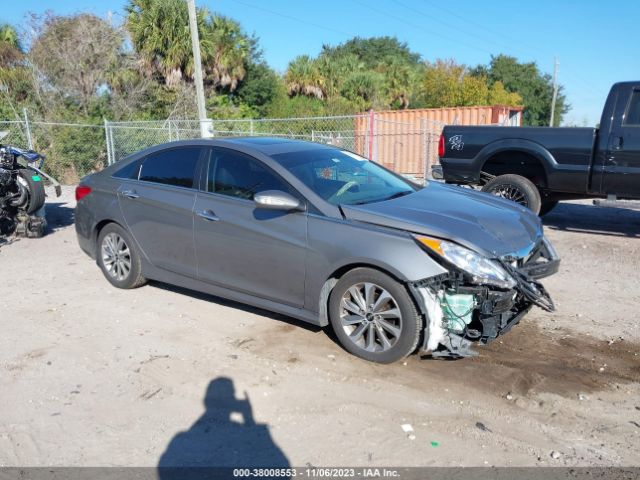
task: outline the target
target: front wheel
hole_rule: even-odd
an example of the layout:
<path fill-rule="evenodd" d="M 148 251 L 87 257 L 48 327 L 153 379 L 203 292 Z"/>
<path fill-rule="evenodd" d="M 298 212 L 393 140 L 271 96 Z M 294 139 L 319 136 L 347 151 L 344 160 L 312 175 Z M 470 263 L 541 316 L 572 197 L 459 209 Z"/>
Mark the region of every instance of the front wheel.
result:
<path fill-rule="evenodd" d="M 331 293 L 329 304 L 330 319 L 333 329 L 344 348 L 352 354 L 367 360 L 379 363 L 391 363 L 407 356 L 416 349 L 423 324 L 422 319 L 405 287 L 389 276 L 379 271 L 367 268 L 357 268 L 344 275 L 335 286 Z"/>
<path fill-rule="evenodd" d="M 497 176 L 482 186 L 482 191 L 513 201 L 528 208 L 537 214 L 540 212 L 541 204 L 541 198 L 540 193 L 536 186 L 528 179 L 519 175 L 511 174 Z"/>

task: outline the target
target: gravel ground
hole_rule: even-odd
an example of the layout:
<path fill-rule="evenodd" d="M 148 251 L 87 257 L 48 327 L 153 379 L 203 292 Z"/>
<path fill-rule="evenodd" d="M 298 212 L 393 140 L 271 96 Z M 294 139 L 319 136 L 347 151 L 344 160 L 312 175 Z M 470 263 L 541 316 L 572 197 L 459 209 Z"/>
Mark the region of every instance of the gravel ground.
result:
<path fill-rule="evenodd" d="M 558 305 L 558 312 L 549 315 L 536 308 L 510 333 L 482 350 L 478 358 L 455 361 L 437 361 L 411 357 L 405 362 L 387 366 L 373 365 L 346 354 L 327 332 L 288 318 L 219 299 L 155 283 L 130 292 L 113 289 L 96 266 L 77 246 L 73 224 L 73 190 L 67 186 L 62 198 L 48 198 L 49 235 L 37 240 L 21 239 L 0 245 L 0 270 L 5 283 L 0 308 L 0 466 L 152 466 L 186 459 L 219 465 L 275 462 L 295 466 L 431 466 L 640 465 L 640 330 L 637 323 L 640 300 L 640 211 L 595 207 L 584 201 L 563 204 L 545 218 L 546 231 L 563 258 L 560 273 L 545 282 Z"/>

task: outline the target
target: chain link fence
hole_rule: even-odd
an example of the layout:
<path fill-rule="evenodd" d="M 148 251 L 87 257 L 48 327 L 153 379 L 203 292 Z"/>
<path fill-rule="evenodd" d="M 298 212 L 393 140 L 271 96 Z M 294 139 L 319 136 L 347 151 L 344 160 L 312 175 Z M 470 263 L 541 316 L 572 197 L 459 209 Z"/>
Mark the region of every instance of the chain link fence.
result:
<path fill-rule="evenodd" d="M 399 173 L 418 178 L 424 178 L 437 159 L 437 145 L 443 124 L 423 119 L 416 123 L 392 122 L 376 118 L 375 112 L 366 114 L 347 116 L 293 118 L 210 120 L 209 130 L 214 137 L 245 136 L 271 136 L 303 140 L 332 145 L 352 151 L 378 162 Z M 149 146 L 172 141 L 197 138 L 201 136 L 200 122 L 196 120 L 168 120 L 162 121 L 105 122 L 107 157 L 109 165 L 128 155 Z"/>
<path fill-rule="evenodd" d="M 213 137 L 246 136 L 271 136 L 303 140 L 331 145 L 358 153 L 402 174 L 417 178 L 424 178 L 430 170 L 430 166 L 437 162 L 437 145 L 443 124 L 424 119 L 414 122 L 395 122 L 376 117 L 374 111 L 366 114 L 346 116 L 264 119 L 211 120 L 208 126 Z M 172 141 L 201 138 L 200 122 L 196 120 L 178 120 L 115 122 L 105 121 L 103 125 L 58 122 L 34 121 L 28 118 L 25 111 L 24 120 L 0 121 L 0 131 L 9 132 L 2 142 L 36 150 L 46 156 L 45 169 L 64 183 L 75 183 L 85 174 L 102 169 L 106 165 L 115 163 L 130 154 L 151 146 Z"/>
<path fill-rule="evenodd" d="M 0 131 L 8 132 L 2 143 L 35 150 L 45 155 L 45 170 L 64 183 L 75 183 L 86 173 L 102 169 L 107 162 L 107 151 L 104 125 L 56 122 L 32 121 L 25 114 L 25 120 L 7 121 L 0 121 Z"/>

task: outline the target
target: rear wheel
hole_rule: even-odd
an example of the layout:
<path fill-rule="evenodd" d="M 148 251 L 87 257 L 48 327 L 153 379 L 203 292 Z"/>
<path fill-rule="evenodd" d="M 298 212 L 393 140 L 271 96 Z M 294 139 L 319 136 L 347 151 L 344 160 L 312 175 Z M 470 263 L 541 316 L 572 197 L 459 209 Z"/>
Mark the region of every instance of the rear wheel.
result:
<path fill-rule="evenodd" d="M 482 191 L 513 201 L 528 208 L 538 215 L 541 207 L 541 198 L 540 193 L 536 186 L 528 179 L 519 175 L 511 174 L 496 176 L 482 187 Z"/>
<path fill-rule="evenodd" d="M 115 286 L 119 288 L 126 289 L 136 288 L 143 285 L 147 280 L 142 276 L 141 262 L 140 257 L 130 236 L 124 229 L 115 223 L 112 223 L 105 226 L 101 231 L 98 238 L 98 245 L 97 260 L 100 267 L 108 281 Z"/>
<path fill-rule="evenodd" d="M 389 276 L 379 271 L 367 268 L 357 268 L 344 275 L 333 288 L 329 302 L 330 321 L 337 336 L 344 348 L 352 354 L 370 361 L 381 363 L 391 363 L 407 356 L 415 350 L 420 336 L 423 322 L 413 302 L 404 286 Z"/>

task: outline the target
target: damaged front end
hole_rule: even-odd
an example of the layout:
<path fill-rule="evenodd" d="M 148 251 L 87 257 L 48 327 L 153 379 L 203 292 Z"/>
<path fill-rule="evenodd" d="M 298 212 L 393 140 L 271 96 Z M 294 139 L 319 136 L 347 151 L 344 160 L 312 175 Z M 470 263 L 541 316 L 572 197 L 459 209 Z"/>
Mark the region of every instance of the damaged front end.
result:
<path fill-rule="evenodd" d="M 433 357 L 459 358 L 478 355 L 472 348 L 475 343 L 486 344 L 510 330 L 535 305 L 547 311 L 554 311 L 555 307 L 551 298 L 538 279 L 555 273 L 558 269 L 560 260 L 550 243 L 544 237 L 525 255 L 509 255 L 490 262 L 495 262 L 495 279 L 488 276 L 484 279 L 475 273 L 463 268 L 446 259 L 434 244 L 419 238 L 420 242 L 428 247 L 429 252 L 448 268 L 449 273 L 414 282 L 409 286 L 427 320 L 420 352 L 425 353 L 430 352 Z"/>

